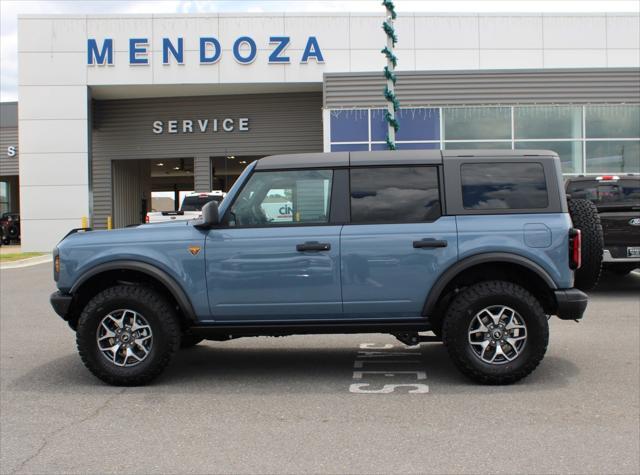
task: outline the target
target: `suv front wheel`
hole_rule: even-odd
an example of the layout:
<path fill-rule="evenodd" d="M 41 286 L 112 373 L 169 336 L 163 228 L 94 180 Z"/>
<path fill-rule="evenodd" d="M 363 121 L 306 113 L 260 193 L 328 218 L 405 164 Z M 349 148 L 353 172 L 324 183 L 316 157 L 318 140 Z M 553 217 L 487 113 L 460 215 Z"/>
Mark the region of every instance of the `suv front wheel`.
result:
<path fill-rule="evenodd" d="M 487 281 L 470 286 L 461 291 L 454 299 L 448 309 L 443 322 L 443 339 L 453 361 L 461 372 L 473 380 L 485 384 L 510 384 L 522 379 L 533 371 L 543 358 L 548 344 L 549 332 L 547 318 L 538 300 L 524 288 L 514 283 L 502 281 Z"/>
<path fill-rule="evenodd" d="M 174 309 L 159 293 L 149 287 L 130 285 L 117 285 L 101 292 L 94 296 L 85 307 L 78 321 L 76 337 L 77 346 L 83 363 L 95 376 L 112 385 L 132 386 L 146 384 L 159 375 L 168 364 L 180 345 L 181 330 Z"/>

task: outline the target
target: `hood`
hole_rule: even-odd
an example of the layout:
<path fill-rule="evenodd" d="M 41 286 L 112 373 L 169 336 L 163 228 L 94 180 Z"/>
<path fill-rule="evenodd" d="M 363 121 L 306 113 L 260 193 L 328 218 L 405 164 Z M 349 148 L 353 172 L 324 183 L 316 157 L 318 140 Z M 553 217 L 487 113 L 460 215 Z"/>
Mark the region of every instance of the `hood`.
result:
<path fill-rule="evenodd" d="M 99 244 L 114 244 L 132 242 L 146 241 L 165 240 L 168 232 L 175 232 L 182 228 L 186 228 L 192 226 L 192 221 L 169 221 L 165 222 L 149 224 L 144 224 L 111 230 L 77 231 L 67 235 L 58 243 L 57 247 L 61 248 L 69 246 L 79 246 Z"/>

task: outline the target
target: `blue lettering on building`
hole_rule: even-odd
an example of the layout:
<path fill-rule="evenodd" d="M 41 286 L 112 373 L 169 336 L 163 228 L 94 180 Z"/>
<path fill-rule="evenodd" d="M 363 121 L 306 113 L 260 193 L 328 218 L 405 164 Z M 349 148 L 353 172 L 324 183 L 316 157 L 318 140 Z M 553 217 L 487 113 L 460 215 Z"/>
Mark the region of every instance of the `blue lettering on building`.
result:
<path fill-rule="evenodd" d="M 257 53 L 257 46 L 254 40 L 247 36 L 242 36 L 237 39 L 234 43 L 233 48 L 233 54 L 235 60 L 242 64 L 249 64 L 254 61 Z M 242 56 L 240 49 L 242 45 L 248 45 L 249 51 L 247 55 Z"/>
<path fill-rule="evenodd" d="M 287 56 L 282 56 L 282 54 L 288 46 L 290 41 L 290 37 L 285 37 L 273 36 L 269 40 L 270 44 L 275 44 L 277 45 L 269 56 L 269 63 L 289 63 L 291 59 Z"/>
<path fill-rule="evenodd" d="M 147 38 L 133 38 L 129 40 L 129 63 L 132 65 L 138 65 L 136 64 L 145 65 L 149 63 L 147 54 L 148 40 Z"/>
<path fill-rule="evenodd" d="M 163 38 L 162 43 L 162 63 L 166 65 L 169 64 L 169 52 L 174 57 L 178 64 L 184 64 L 184 42 L 182 36 L 177 39 L 177 49 L 173 44 L 169 38 Z"/>
<path fill-rule="evenodd" d="M 221 46 L 218 40 L 214 37 L 200 37 L 200 64 L 213 64 L 220 60 L 221 54 Z M 213 47 L 213 54 L 209 56 L 207 54 L 207 46 L 209 45 Z"/>
<path fill-rule="evenodd" d="M 104 38 L 101 43 L 97 38 L 89 38 L 87 44 L 87 65 L 114 65 L 114 42 L 112 38 Z M 258 48 L 255 40 L 249 36 L 239 36 L 232 45 L 232 55 L 237 62 L 243 65 L 251 64 L 258 57 Z M 222 45 L 216 37 L 199 37 L 199 56 L 200 64 L 216 64 L 222 57 Z M 291 62 L 291 57 L 285 54 L 292 39 L 287 36 L 269 36 L 270 49 L 268 59 L 268 64 L 287 64 Z M 129 65 L 148 65 L 150 60 L 149 38 L 129 38 Z M 184 38 L 179 37 L 174 40 L 167 38 L 162 38 L 162 64 L 167 65 L 171 63 L 171 56 L 177 64 L 184 64 Z M 324 57 L 316 36 L 309 36 L 299 62 L 306 63 L 312 60 L 320 64 L 324 62 Z"/>
<path fill-rule="evenodd" d="M 96 39 L 89 39 L 87 51 L 88 53 L 88 64 L 92 65 L 96 64 L 101 65 L 113 65 L 113 40 L 110 38 L 106 38 L 103 42 L 101 49 L 99 51 Z"/>
<path fill-rule="evenodd" d="M 314 58 L 319 63 L 323 63 L 324 59 L 317 40 L 315 36 L 309 36 L 305 49 L 302 56 L 301 63 L 307 63 L 310 58 Z"/>

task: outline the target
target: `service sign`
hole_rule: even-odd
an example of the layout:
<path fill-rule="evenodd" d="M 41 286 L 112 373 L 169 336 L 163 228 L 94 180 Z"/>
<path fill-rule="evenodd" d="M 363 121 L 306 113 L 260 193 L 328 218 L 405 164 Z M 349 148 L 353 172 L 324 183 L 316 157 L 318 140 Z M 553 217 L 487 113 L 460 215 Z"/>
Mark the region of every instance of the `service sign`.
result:
<path fill-rule="evenodd" d="M 243 117 L 238 118 L 228 117 L 219 119 L 217 118 L 207 119 L 209 118 L 200 119 L 166 120 L 168 121 L 157 120 L 153 121 L 152 126 L 153 133 L 159 135 L 164 133 L 173 134 L 208 133 L 225 132 L 249 132 L 249 118 Z"/>
<path fill-rule="evenodd" d="M 291 57 L 287 51 L 291 41 L 289 36 L 269 36 L 270 49 L 268 57 L 268 64 L 288 64 L 294 61 L 304 64 L 313 61 L 321 64 L 325 61 L 316 36 L 307 37 L 304 49 L 298 57 Z M 114 65 L 114 40 L 110 38 L 89 38 L 87 44 L 87 65 L 92 66 Z M 238 36 L 232 44 L 232 55 L 237 64 L 248 65 L 256 60 L 258 50 L 256 41 L 250 36 Z M 203 65 L 217 63 L 223 59 L 223 45 L 215 36 L 199 37 L 199 63 Z M 151 51 L 149 39 L 141 37 L 128 39 L 128 64 L 133 65 L 146 65 L 150 64 Z M 161 50 L 162 64 L 184 64 L 184 37 L 163 38 Z"/>

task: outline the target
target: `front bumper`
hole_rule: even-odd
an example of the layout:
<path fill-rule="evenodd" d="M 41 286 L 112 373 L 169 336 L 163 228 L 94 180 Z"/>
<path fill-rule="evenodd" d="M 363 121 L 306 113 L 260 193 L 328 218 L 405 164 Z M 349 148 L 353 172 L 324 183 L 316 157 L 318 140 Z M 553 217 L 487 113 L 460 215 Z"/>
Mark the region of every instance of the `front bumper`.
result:
<path fill-rule="evenodd" d="M 556 313 L 558 317 L 563 320 L 576 320 L 581 319 L 586 309 L 588 301 L 588 296 L 583 292 L 574 288 L 569 289 L 563 289 L 554 291 L 557 304 L 557 308 Z"/>
<path fill-rule="evenodd" d="M 52 293 L 50 297 L 50 302 L 55 312 L 66 321 L 68 321 L 69 315 L 69 309 L 71 305 L 72 299 L 72 295 L 62 293 L 59 291 Z"/>

